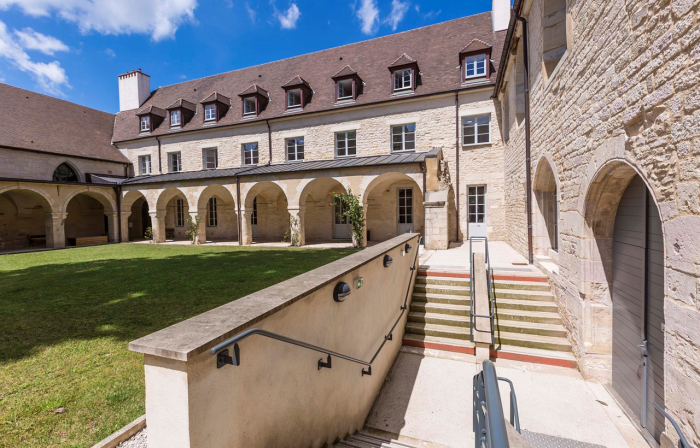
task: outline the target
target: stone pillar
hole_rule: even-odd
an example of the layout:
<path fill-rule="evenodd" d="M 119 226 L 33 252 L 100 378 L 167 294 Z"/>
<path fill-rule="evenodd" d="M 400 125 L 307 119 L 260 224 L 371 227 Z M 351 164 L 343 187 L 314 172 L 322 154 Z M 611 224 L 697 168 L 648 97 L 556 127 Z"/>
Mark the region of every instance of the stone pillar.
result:
<path fill-rule="evenodd" d="M 482 315 L 489 315 L 490 311 L 488 291 L 488 280 L 485 259 L 485 254 L 480 252 L 474 252 L 472 261 L 472 267 L 473 278 L 470 278 L 470 282 L 473 282 L 474 294 L 472 306 L 475 314 Z M 475 317 L 473 331 L 475 347 L 476 362 L 480 364 L 484 360 L 489 359 L 491 340 L 491 323 L 489 318 Z"/>
<path fill-rule="evenodd" d="M 121 234 L 121 242 L 128 242 L 130 233 L 129 222 L 129 217 L 131 216 L 131 212 L 126 212 L 122 211 L 120 216 Z"/>
<path fill-rule="evenodd" d="M 252 238 L 251 219 L 252 211 L 248 211 L 242 208 L 240 211 L 241 219 L 240 226 L 238 230 L 238 237 L 241 245 L 248 245 L 252 244 Z"/>
<path fill-rule="evenodd" d="M 304 224 L 305 206 L 299 206 L 297 207 L 289 207 L 288 209 L 290 216 L 290 232 L 292 236 L 292 246 L 301 246 L 305 245 L 305 229 Z"/>
<path fill-rule="evenodd" d="M 368 243 L 367 238 L 367 205 L 363 205 L 363 211 L 362 213 L 364 225 L 363 226 L 363 232 L 362 230 L 363 236 L 362 241 L 360 247 L 364 248 L 367 247 Z"/>
<path fill-rule="evenodd" d="M 153 235 L 153 243 L 161 243 L 165 242 L 165 222 L 166 210 L 160 210 L 153 212 L 149 212 L 151 219 Z"/>
<path fill-rule="evenodd" d="M 108 230 L 107 228 L 108 242 L 113 243 L 119 242 L 119 230 L 121 223 L 120 217 L 118 212 L 106 212 L 105 214 L 108 220 Z"/>
<path fill-rule="evenodd" d="M 200 209 L 192 212 L 190 209 L 189 215 L 193 222 L 194 222 L 197 216 L 201 217 L 200 218 L 200 223 L 197 234 L 195 240 L 195 244 L 202 244 L 206 243 L 206 217 L 207 209 Z"/>
<path fill-rule="evenodd" d="M 46 213 L 45 216 L 46 238 L 46 248 L 62 248 L 66 246 L 65 229 L 65 220 L 67 213 L 54 212 L 56 213 Z"/>

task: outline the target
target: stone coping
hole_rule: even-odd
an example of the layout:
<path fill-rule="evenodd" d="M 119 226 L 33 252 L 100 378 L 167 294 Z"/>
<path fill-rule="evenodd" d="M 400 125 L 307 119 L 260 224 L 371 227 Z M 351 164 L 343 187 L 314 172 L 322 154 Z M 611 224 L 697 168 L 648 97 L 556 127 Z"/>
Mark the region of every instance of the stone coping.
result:
<path fill-rule="evenodd" d="M 408 233 L 396 237 L 305 273 L 231 302 L 133 341 L 129 343 L 129 349 L 135 352 L 182 361 L 187 361 L 237 334 L 250 328 L 256 323 L 331 283 L 337 279 L 417 237 L 418 233 Z M 417 246 L 412 250 L 418 250 Z"/>

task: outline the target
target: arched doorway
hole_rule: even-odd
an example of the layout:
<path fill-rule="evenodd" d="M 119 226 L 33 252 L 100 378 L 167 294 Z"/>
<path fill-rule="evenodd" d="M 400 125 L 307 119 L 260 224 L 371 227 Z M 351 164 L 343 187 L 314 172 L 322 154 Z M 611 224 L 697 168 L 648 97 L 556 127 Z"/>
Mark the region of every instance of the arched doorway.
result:
<path fill-rule="evenodd" d="M 204 232 L 203 236 L 206 241 L 235 241 L 238 237 L 238 229 L 236 208 L 234 199 L 232 193 L 222 185 L 210 185 L 204 189 L 200 195 L 198 202 L 198 213 L 202 218 L 201 226 L 203 226 Z"/>
<path fill-rule="evenodd" d="M 365 209 L 366 219 L 367 241 L 372 242 L 384 241 L 403 233 L 410 232 L 424 233 L 423 193 L 417 182 L 407 174 L 394 172 L 382 174 L 371 181 L 362 194 L 363 205 Z"/>
<path fill-rule="evenodd" d="M 249 220 L 250 236 L 253 242 L 282 242 L 290 230 L 290 217 L 287 198 L 281 187 L 272 181 L 263 181 L 255 184 L 246 195 L 245 204 L 246 215 L 245 219 Z"/>
<path fill-rule="evenodd" d="M 100 193 L 88 191 L 78 193 L 69 198 L 64 208 L 66 214 L 65 223 L 65 238 L 69 246 L 75 246 L 106 243 L 110 241 L 110 235 L 114 235 L 116 231 L 116 222 L 110 222 L 105 213 L 114 213 L 114 207 L 111 201 Z"/>
<path fill-rule="evenodd" d="M 0 193 L 0 251 L 8 251 L 36 247 L 36 248 L 51 247 L 50 240 L 52 240 L 52 222 L 51 217 L 52 209 L 48 199 L 35 191 L 23 189 L 14 189 Z"/>
<path fill-rule="evenodd" d="M 176 188 L 166 188 L 160 195 L 157 202 L 158 225 L 159 229 L 154 229 L 154 234 L 158 236 L 158 242 L 189 239 L 187 233 L 187 221 L 190 216 L 188 200 L 183 192 Z"/>
<path fill-rule="evenodd" d="M 533 185 L 533 189 L 536 203 L 536 207 L 533 225 L 533 245 L 535 252 L 539 255 L 548 255 L 550 249 L 556 252 L 559 246 L 559 231 L 558 227 L 559 217 L 559 200 L 558 181 L 550 163 L 544 156 L 538 164 Z"/>
<path fill-rule="evenodd" d="M 304 223 L 305 236 L 306 242 L 322 242 L 334 240 L 351 240 L 351 226 L 347 218 L 343 216 L 342 205 L 339 200 L 334 199 L 333 193 L 343 194 L 347 192 L 340 182 L 330 177 L 321 177 L 313 180 L 304 187 L 300 196 L 300 205 L 304 207 L 305 218 Z"/>
<path fill-rule="evenodd" d="M 613 310 L 612 386 L 640 423 L 658 443 L 665 424 L 663 415 L 653 407 L 655 402 L 664 408 L 664 247 L 662 227 L 658 209 L 651 194 L 640 175 L 635 175 L 624 191 L 617 208 L 613 234 L 612 278 L 611 291 Z"/>

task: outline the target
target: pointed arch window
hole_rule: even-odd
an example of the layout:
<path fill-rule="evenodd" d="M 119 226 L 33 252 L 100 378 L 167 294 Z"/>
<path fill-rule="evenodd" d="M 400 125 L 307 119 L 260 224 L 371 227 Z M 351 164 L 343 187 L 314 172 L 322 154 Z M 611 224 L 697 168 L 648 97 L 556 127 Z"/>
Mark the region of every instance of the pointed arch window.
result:
<path fill-rule="evenodd" d="M 65 182 L 78 182 L 79 179 L 74 169 L 66 163 L 61 163 L 55 170 L 52 177 L 52 181 Z"/>

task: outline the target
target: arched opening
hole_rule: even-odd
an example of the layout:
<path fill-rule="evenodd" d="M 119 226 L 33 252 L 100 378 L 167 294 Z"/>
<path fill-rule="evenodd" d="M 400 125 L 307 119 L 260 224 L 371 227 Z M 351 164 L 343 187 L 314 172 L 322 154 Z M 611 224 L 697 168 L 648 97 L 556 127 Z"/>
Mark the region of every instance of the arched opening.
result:
<path fill-rule="evenodd" d="M 50 243 L 52 231 L 51 213 L 53 211 L 49 202 L 44 196 L 34 191 L 22 189 L 14 189 L 0 194 L 0 251 L 9 251 L 35 247 L 38 248 L 51 247 Z"/>
<path fill-rule="evenodd" d="M 67 214 L 65 220 L 65 235 L 68 246 L 78 246 L 98 244 L 104 244 L 110 241 L 109 235 L 114 233 L 115 229 L 111 227 L 117 223 L 110 223 L 105 213 L 112 213 L 114 209 L 112 203 L 100 193 L 92 192 L 81 192 L 71 197 L 66 204 L 64 210 Z"/>
<path fill-rule="evenodd" d="M 52 180 L 60 182 L 79 182 L 79 178 L 75 169 L 67 163 L 64 162 L 57 167 L 53 173 Z"/>
<path fill-rule="evenodd" d="M 533 222 L 533 247 L 537 255 L 549 255 L 549 250 L 558 251 L 559 243 L 559 231 L 558 227 L 559 219 L 559 199 L 558 182 L 555 174 L 548 160 L 544 156 L 538 164 L 533 185 L 534 194 L 536 205 L 535 214 Z"/>
<path fill-rule="evenodd" d="M 160 240 L 171 241 L 180 241 L 190 239 L 186 233 L 187 229 L 187 221 L 190 216 L 189 211 L 189 203 L 184 193 L 176 188 L 167 188 L 161 194 L 158 199 L 156 212 L 163 215 L 157 218 L 161 221 L 157 225 L 161 228 L 154 230 L 154 234 L 160 235 Z M 199 226 L 204 225 L 203 221 Z"/>
<path fill-rule="evenodd" d="M 367 242 L 374 242 L 384 241 L 403 233 L 410 232 L 424 233 L 424 219 L 422 190 L 416 181 L 404 173 L 385 173 L 373 179 L 364 191 L 362 198 L 366 216 Z"/>
<path fill-rule="evenodd" d="M 304 224 L 306 243 L 314 242 L 318 243 L 336 240 L 351 240 L 351 226 L 347 218 L 343 216 L 342 204 L 333 198 L 333 193 L 343 194 L 348 193 L 339 181 L 329 177 L 322 177 L 313 180 L 304 187 L 300 196 L 300 205 L 305 206 L 305 215 Z"/>
<path fill-rule="evenodd" d="M 220 185 L 210 185 L 204 189 L 200 195 L 198 203 L 198 213 L 202 218 L 201 226 L 204 226 L 206 232 L 205 237 L 207 241 L 235 241 L 238 237 L 238 229 L 236 208 L 234 199 L 232 193 L 227 189 Z"/>
<path fill-rule="evenodd" d="M 663 230 L 658 208 L 650 189 L 632 166 L 617 160 L 602 167 L 589 187 L 585 207 L 585 242 L 594 240 L 595 244 L 584 244 L 590 251 L 585 253 L 587 269 L 584 274 L 588 299 L 598 303 L 591 333 L 609 335 L 606 341 L 596 341 L 597 345 L 608 344 L 612 359 L 612 387 L 631 415 L 658 442 L 664 429 L 664 417 L 654 407 L 654 402 L 664 407 L 664 247 Z"/>
<path fill-rule="evenodd" d="M 282 242 L 290 229 L 290 217 L 287 198 L 281 187 L 272 181 L 263 181 L 254 185 L 247 194 L 245 201 L 246 219 L 249 219 L 250 235 L 253 242 Z"/>

